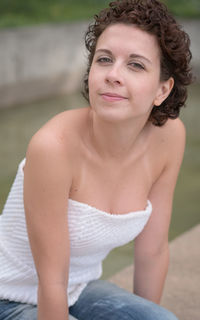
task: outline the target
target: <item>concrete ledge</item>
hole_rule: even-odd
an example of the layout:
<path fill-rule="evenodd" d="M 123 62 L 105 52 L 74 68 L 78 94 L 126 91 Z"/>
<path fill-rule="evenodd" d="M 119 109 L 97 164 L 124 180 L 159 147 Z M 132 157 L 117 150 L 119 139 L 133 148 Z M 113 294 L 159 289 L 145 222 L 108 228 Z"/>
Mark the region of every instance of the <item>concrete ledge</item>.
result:
<path fill-rule="evenodd" d="M 61 73 L 56 76 L 47 77 L 25 81 L 18 82 L 14 84 L 8 84 L 0 87 L 0 107 L 8 107 L 10 106 L 28 103 L 37 100 L 49 99 L 51 97 L 62 95 L 76 91 L 81 91 L 81 80 L 83 77 L 83 73 L 79 71 L 74 70 L 73 74 L 67 71 L 62 74 Z"/>
<path fill-rule="evenodd" d="M 174 240 L 174 241 L 170 243 L 170 265 L 161 304 L 168 309 L 175 313 L 180 320 L 199 320 L 200 316 L 200 252 L 199 248 L 200 238 L 200 225 L 198 225 Z M 131 292 L 132 292 L 133 276 L 133 266 L 129 266 L 109 279 L 110 281 Z"/>

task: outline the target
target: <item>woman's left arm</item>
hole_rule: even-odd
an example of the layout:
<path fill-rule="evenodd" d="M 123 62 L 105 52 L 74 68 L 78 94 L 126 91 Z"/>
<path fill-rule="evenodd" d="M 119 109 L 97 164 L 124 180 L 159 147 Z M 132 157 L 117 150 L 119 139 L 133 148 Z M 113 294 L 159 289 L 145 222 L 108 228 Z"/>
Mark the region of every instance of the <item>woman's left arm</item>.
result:
<path fill-rule="evenodd" d="M 185 130 L 181 121 L 177 119 L 175 127 L 173 124 L 173 138 L 171 131 L 168 146 L 168 157 L 164 170 L 152 187 L 149 196 L 153 209 L 152 214 L 147 224 L 141 234 L 135 239 L 134 262 L 135 269 L 134 274 L 134 293 L 147 299 L 159 304 L 161 299 L 164 284 L 167 273 L 169 260 L 168 233 L 170 222 L 172 207 L 174 190 L 182 161 L 185 143 Z"/>

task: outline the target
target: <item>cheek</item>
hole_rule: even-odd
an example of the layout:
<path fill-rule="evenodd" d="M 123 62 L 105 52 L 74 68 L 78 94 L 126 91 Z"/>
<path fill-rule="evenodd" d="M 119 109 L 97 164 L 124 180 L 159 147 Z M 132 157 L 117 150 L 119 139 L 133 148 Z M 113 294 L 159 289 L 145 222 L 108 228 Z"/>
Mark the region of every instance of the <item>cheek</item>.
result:
<path fill-rule="evenodd" d="M 100 75 L 94 67 L 91 67 L 89 74 L 88 81 L 89 91 L 90 95 L 93 95 L 94 94 L 99 90 L 102 83 L 102 81 L 100 79 Z"/>
<path fill-rule="evenodd" d="M 93 68 L 91 67 L 89 74 L 88 80 L 89 90 L 92 90 L 96 82 L 94 74 L 95 75 L 94 71 L 93 73 Z"/>
<path fill-rule="evenodd" d="M 138 80 L 135 84 L 132 91 L 132 101 L 136 109 L 137 107 L 142 113 L 145 112 L 153 107 L 158 88 L 155 79 L 154 81 L 148 77 L 147 78 Z"/>
<path fill-rule="evenodd" d="M 90 104 L 92 104 L 94 99 L 93 99 L 95 92 L 97 89 L 97 84 L 95 74 L 93 71 L 92 67 L 91 67 L 88 78 L 89 95 L 89 97 Z"/>
<path fill-rule="evenodd" d="M 149 99 L 154 98 L 157 92 L 159 84 L 156 78 L 152 77 L 146 77 L 146 78 L 138 82 L 137 86 L 138 92 L 141 91 L 142 97 L 140 98 L 145 99 Z"/>

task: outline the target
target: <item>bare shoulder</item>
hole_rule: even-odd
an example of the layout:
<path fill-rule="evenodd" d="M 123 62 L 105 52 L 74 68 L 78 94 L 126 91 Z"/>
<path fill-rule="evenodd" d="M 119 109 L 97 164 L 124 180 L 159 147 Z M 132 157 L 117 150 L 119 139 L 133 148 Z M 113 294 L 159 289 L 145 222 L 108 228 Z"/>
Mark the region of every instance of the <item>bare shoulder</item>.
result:
<path fill-rule="evenodd" d="M 168 119 L 166 123 L 162 126 L 161 127 L 157 127 L 156 134 L 159 132 L 159 137 L 160 135 L 161 139 L 167 138 L 168 142 L 171 139 L 175 140 L 178 139 L 183 139 L 184 141 L 186 133 L 184 124 L 183 123 L 180 118 L 176 118 L 178 119 Z"/>
<path fill-rule="evenodd" d="M 80 149 L 81 139 L 87 111 L 79 109 L 63 112 L 57 115 L 49 121 L 40 129 L 35 133 L 30 142 L 27 149 L 25 171 L 28 169 L 34 172 L 40 172 L 44 169 L 55 173 L 53 174 L 59 176 L 64 176 L 64 174 L 72 176 L 75 165 L 74 159 L 78 158 L 77 155 Z"/>
<path fill-rule="evenodd" d="M 184 148 L 185 144 L 186 131 L 183 122 L 178 118 L 173 120 L 171 119 L 169 119 L 163 127 L 163 132 L 161 136 L 162 137 L 166 140 L 166 144 L 171 151 L 174 149 L 175 150 L 179 150 L 183 148 Z"/>
<path fill-rule="evenodd" d="M 185 127 L 182 121 L 178 118 L 176 119 L 168 119 L 168 121 L 161 127 L 157 127 L 156 129 L 157 141 L 159 140 L 160 151 L 164 154 L 165 154 L 167 163 L 170 164 L 170 163 L 174 164 L 174 161 L 180 164 L 181 164 L 183 157 L 185 146 L 186 132 Z"/>
<path fill-rule="evenodd" d="M 27 152 L 28 154 L 32 150 L 37 153 L 46 153 L 54 155 L 58 154 L 70 156 L 73 151 L 77 150 L 77 143 L 80 143 L 80 139 L 84 124 L 87 112 L 86 107 L 81 109 L 69 110 L 58 114 L 51 119 L 42 127 L 36 132 L 30 141 Z"/>
<path fill-rule="evenodd" d="M 179 118 L 175 119 L 168 119 L 168 120 L 164 126 L 164 130 L 165 129 L 167 134 L 172 135 L 178 138 L 185 138 L 185 127 L 181 119 Z"/>

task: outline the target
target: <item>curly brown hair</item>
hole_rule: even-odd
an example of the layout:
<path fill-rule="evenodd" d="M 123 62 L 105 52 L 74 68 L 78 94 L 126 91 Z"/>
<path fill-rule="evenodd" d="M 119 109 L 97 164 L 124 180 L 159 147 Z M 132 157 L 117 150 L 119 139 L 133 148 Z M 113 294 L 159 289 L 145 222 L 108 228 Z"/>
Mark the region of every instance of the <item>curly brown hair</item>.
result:
<path fill-rule="evenodd" d="M 90 25 L 85 35 L 85 44 L 88 51 L 88 67 L 84 79 L 84 84 L 83 95 L 89 102 L 89 95 L 88 78 L 98 39 L 102 33 L 109 25 L 119 23 L 136 25 L 142 30 L 154 35 L 157 39 L 161 52 L 161 72 L 160 77 L 161 81 L 166 81 L 172 76 L 174 80 L 174 86 L 170 94 L 164 102 L 159 106 L 154 106 L 150 115 L 149 119 L 155 126 L 161 126 L 166 122 L 168 118 L 174 119 L 178 117 L 180 112 L 180 108 L 185 105 L 187 97 L 187 85 L 191 84 L 192 80 L 192 74 L 190 66 L 192 55 L 190 49 L 190 40 L 188 34 L 183 31 L 181 27 L 172 16 L 165 5 L 157 0 L 119 0 L 110 3 L 108 8 L 104 9 L 97 15 L 95 15 L 94 20 Z"/>

